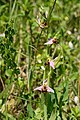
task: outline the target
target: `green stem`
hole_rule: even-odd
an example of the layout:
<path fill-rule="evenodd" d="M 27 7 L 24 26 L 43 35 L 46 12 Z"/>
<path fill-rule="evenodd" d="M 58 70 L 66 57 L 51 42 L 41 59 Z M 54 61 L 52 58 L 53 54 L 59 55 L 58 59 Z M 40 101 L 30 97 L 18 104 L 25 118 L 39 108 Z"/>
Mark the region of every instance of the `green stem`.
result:
<path fill-rule="evenodd" d="M 48 28 L 47 26 L 47 34 L 46 39 L 48 39 L 49 31 L 50 22 L 51 16 L 52 13 L 56 3 L 56 0 L 53 2 L 53 5 L 51 9 L 50 7 L 50 11 L 47 19 Z M 47 46 L 47 53 L 49 53 L 49 46 Z"/>
<path fill-rule="evenodd" d="M 47 107 L 44 103 L 44 120 L 47 120 Z"/>
<path fill-rule="evenodd" d="M 55 0 L 53 4 L 52 9 L 50 7 L 50 12 L 48 18 L 49 21 L 51 17 L 51 15 L 52 13 L 56 3 L 56 0 Z"/>
<path fill-rule="evenodd" d="M 47 79 L 46 78 L 46 70 L 44 70 L 43 80 Z"/>
<path fill-rule="evenodd" d="M 10 1 L 10 14 L 9 23 L 11 21 L 13 13 L 14 13 L 16 5 L 16 0 L 15 0 L 13 4 L 12 9 L 11 8 L 12 3 L 11 0 Z"/>
<path fill-rule="evenodd" d="M 78 70 L 79 74 L 78 83 L 78 92 L 79 104 L 80 102 L 80 63 L 79 61 L 79 66 Z"/>
<path fill-rule="evenodd" d="M 50 6 L 50 10 L 47 20 L 48 25 L 47 34 L 48 36 L 49 28 L 49 24 L 51 17 L 51 15 L 55 6 L 56 2 L 56 0 L 55 0 L 53 4 L 52 9 Z"/>
<path fill-rule="evenodd" d="M 28 42 L 28 90 L 30 93 L 31 87 L 31 82 L 32 76 L 31 78 L 32 74 L 32 70 L 30 66 L 31 62 L 32 52 L 32 48 L 29 46 L 32 45 L 32 25 L 30 21 L 29 23 L 29 25 L 30 29 L 29 27 L 30 32 L 29 30 L 30 34 L 30 38 Z"/>
<path fill-rule="evenodd" d="M 50 85 L 50 78 L 52 70 L 51 71 L 52 68 L 50 66 L 50 72 L 48 74 L 48 85 Z"/>
<path fill-rule="evenodd" d="M 47 120 L 47 107 L 46 102 L 45 93 L 41 93 L 42 107 L 43 105 L 44 113 L 44 120 Z"/>

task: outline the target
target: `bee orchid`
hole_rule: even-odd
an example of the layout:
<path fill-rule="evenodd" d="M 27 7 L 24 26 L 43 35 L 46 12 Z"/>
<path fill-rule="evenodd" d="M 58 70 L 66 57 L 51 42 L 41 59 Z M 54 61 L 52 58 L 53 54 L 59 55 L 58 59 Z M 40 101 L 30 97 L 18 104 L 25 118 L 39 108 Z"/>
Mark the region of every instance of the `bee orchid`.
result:
<path fill-rule="evenodd" d="M 55 69 L 54 61 L 49 59 L 48 62 L 45 63 L 45 65 L 48 65 L 54 69 Z"/>
<path fill-rule="evenodd" d="M 44 84 L 34 89 L 34 91 L 39 90 L 37 91 L 46 92 L 50 92 L 54 93 L 54 90 L 47 85 L 47 81 L 45 80 L 44 79 L 43 83 Z"/>
<path fill-rule="evenodd" d="M 44 43 L 44 45 L 50 45 L 57 42 L 55 38 L 52 38 L 48 39 L 48 42 Z"/>
<path fill-rule="evenodd" d="M 40 27 L 40 28 L 44 29 L 42 28 L 48 27 L 46 22 L 41 22 L 39 16 L 37 16 L 37 22 Z"/>

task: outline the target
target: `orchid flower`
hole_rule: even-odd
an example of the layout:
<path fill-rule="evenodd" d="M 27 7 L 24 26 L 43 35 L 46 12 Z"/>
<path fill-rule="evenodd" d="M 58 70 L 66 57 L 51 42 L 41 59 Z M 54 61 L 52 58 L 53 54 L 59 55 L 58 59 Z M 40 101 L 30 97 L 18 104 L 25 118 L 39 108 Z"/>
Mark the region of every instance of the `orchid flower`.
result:
<path fill-rule="evenodd" d="M 55 69 L 54 64 L 55 63 L 51 60 L 52 61 L 49 61 L 50 66 L 54 69 Z"/>
<path fill-rule="evenodd" d="M 49 65 L 50 66 L 54 69 L 55 69 L 54 62 L 53 60 L 48 59 L 48 62 L 45 63 L 45 65 Z"/>
<path fill-rule="evenodd" d="M 37 16 L 37 22 L 39 25 L 41 29 L 42 27 L 42 29 L 46 27 L 48 27 L 46 22 L 41 23 L 39 16 Z"/>
<path fill-rule="evenodd" d="M 43 83 L 44 84 L 34 89 L 34 91 L 39 90 L 37 91 L 46 92 L 50 92 L 54 93 L 54 90 L 48 86 L 46 80 L 44 80 Z"/>
<path fill-rule="evenodd" d="M 44 45 L 50 45 L 57 42 L 55 38 L 52 38 L 48 39 L 48 42 L 44 43 Z"/>

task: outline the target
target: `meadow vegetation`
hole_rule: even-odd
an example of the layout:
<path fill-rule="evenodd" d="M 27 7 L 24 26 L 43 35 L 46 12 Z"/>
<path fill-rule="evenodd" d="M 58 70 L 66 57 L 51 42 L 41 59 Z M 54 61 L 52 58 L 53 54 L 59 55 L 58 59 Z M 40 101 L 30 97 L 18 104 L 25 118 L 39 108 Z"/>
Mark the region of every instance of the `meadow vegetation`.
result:
<path fill-rule="evenodd" d="M 80 4 L 79 0 L 53 0 L 47 1 L 49 0 L 0 0 L 0 120 L 80 120 Z"/>

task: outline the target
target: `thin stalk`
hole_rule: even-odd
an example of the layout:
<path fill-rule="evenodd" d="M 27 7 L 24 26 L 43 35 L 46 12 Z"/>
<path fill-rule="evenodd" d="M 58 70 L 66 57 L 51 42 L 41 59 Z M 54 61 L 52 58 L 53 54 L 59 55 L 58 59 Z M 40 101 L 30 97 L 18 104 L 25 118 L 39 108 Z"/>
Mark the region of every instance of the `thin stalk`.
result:
<path fill-rule="evenodd" d="M 50 7 L 50 12 L 48 18 L 49 21 L 51 17 L 51 15 L 56 4 L 56 0 L 53 2 L 53 5 L 51 9 Z"/>
<path fill-rule="evenodd" d="M 6 105 L 5 103 L 5 108 L 6 120 L 8 120 L 8 117 L 7 112 L 8 114 L 8 109 L 7 104 Z M 6 98 L 6 103 L 7 103 L 7 96 Z M 8 97 L 8 92 L 7 95 Z"/>
<path fill-rule="evenodd" d="M 45 93 L 41 93 L 42 107 L 43 105 L 44 113 L 44 120 L 47 120 L 47 109 L 46 102 Z"/>
<path fill-rule="evenodd" d="M 44 70 L 43 80 L 47 79 L 46 78 L 46 70 Z"/>
<path fill-rule="evenodd" d="M 20 24 L 20 46 L 18 56 L 18 64 L 20 64 L 21 60 L 21 56 L 22 44 L 22 24 Z"/>
<path fill-rule="evenodd" d="M 80 63 L 79 61 L 79 66 L 78 71 L 79 75 L 78 82 L 78 92 L 79 104 L 80 102 Z"/>
<path fill-rule="evenodd" d="M 48 85 L 50 85 L 50 79 L 52 70 L 51 69 L 52 69 L 50 65 L 50 71 L 48 74 Z"/>
<path fill-rule="evenodd" d="M 53 5 L 51 9 L 50 7 L 50 11 L 47 19 L 48 28 L 47 29 L 47 35 L 48 37 L 49 28 L 49 24 L 51 17 L 53 10 L 56 4 L 56 0 L 53 2 Z"/>
<path fill-rule="evenodd" d="M 9 21 L 10 23 L 14 10 L 15 12 L 16 0 L 14 2 L 12 7 L 12 11 L 11 8 L 12 3 L 11 0 L 10 1 L 10 17 Z"/>
<path fill-rule="evenodd" d="M 47 34 L 46 39 L 48 39 L 49 29 L 50 25 L 50 21 L 53 10 L 56 4 L 56 0 L 53 2 L 53 5 L 51 9 L 50 7 L 50 10 L 48 11 L 50 11 L 47 19 L 47 23 L 48 25 L 47 30 Z M 49 55 L 49 47 L 47 45 L 47 52 Z"/>
<path fill-rule="evenodd" d="M 47 107 L 44 103 L 44 120 L 47 120 Z"/>
<path fill-rule="evenodd" d="M 30 91 L 30 86 L 29 77 L 30 65 L 30 46 L 29 48 L 30 41 L 28 40 L 27 50 L 28 54 L 27 63 L 28 64 L 27 71 L 28 83 L 28 91 Z"/>
<path fill-rule="evenodd" d="M 9 7 L 9 12 L 11 12 L 12 0 L 10 0 L 10 7 Z M 11 13 L 10 14 L 11 14 Z"/>
<path fill-rule="evenodd" d="M 3 81 L 1 77 L 0 76 L 0 80 L 2 85 L 3 91 L 5 87 L 5 86 Z"/>
<path fill-rule="evenodd" d="M 29 23 L 29 27 L 30 39 L 28 41 L 28 48 L 27 46 L 28 50 L 27 48 L 28 54 L 28 72 L 27 70 L 28 74 L 28 89 L 29 93 L 31 89 L 31 85 L 32 73 L 32 69 L 30 65 L 31 65 L 31 61 L 32 53 L 32 47 L 29 46 L 32 46 L 32 27 L 30 21 Z"/>

